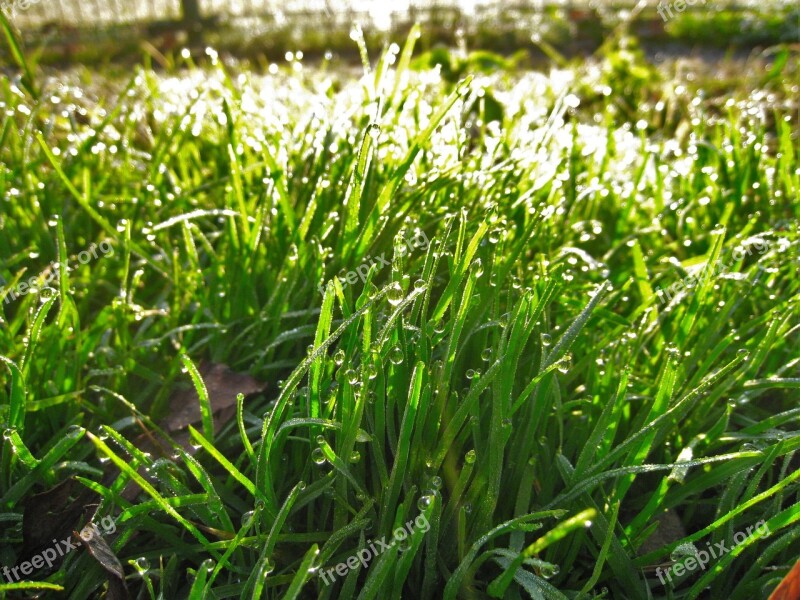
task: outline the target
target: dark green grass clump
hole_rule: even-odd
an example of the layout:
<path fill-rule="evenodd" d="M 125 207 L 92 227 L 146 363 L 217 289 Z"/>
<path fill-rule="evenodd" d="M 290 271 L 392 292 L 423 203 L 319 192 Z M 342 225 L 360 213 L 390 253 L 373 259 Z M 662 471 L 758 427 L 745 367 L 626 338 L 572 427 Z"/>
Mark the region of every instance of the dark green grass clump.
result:
<path fill-rule="evenodd" d="M 405 48 L 390 47 L 358 81 L 294 62 L 263 76 L 226 65 L 211 52 L 206 65 L 163 74 L 142 68 L 124 86 L 82 71 L 51 79 L 33 73 L 1 81 L 0 173 L 2 273 L 0 423 L 0 565 L 15 565 L 25 543 L 21 516 L 34 494 L 70 478 L 95 494 L 94 518 L 113 517 L 116 531 L 103 538 L 120 563 L 131 597 L 142 598 L 752 598 L 765 596 L 788 570 L 799 551 L 799 318 L 797 68 L 788 48 L 767 69 L 756 63 L 738 88 L 707 95 L 699 82 L 655 74 L 630 45 L 607 50 L 601 58 L 545 75 L 463 63 L 464 79 L 450 82 L 437 70 L 411 69 L 413 35 Z M 193 378 L 202 359 L 226 364 L 268 383 L 267 391 L 239 402 L 236 416 L 223 421 L 200 385 L 201 422 L 190 430 L 191 443 L 156 451 L 149 442 L 169 414 L 171 389 Z M 0 596 L 115 597 L 119 583 L 80 547 L 53 570 L 39 569 L 25 583 L 0 584 Z M 718 542 L 733 549 L 681 578 L 673 565 Z M 372 556 L 337 575 L 335 568 L 368 547 Z M 94 244 L 114 249 L 84 262 L 80 253 Z M 402 526 L 411 533 L 388 549 L 378 547 Z M 5 299 L 33 276 L 33 289 Z M 758 526 L 766 535 L 737 536 Z"/>

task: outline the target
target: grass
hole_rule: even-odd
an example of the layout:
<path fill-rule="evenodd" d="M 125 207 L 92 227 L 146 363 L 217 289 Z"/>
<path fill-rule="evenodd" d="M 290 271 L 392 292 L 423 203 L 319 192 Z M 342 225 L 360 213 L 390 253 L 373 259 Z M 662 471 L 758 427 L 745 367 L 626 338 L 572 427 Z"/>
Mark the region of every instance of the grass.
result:
<path fill-rule="evenodd" d="M 762 3 L 698 2 L 688 10 L 680 10 L 671 3 L 606 2 L 597 4 L 556 5 L 527 2 L 483 2 L 466 11 L 454 3 L 418 5 L 410 13 L 396 12 L 389 28 L 380 18 L 375 22 L 369 11 L 345 11 L 346 1 L 332 4 L 343 10 L 318 10 L 293 6 L 275 15 L 267 3 L 252 2 L 239 8 L 248 16 L 226 17 L 223 5 L 204 5 L 204 21 L 190 32 L 178 14 L 159 14 L 155 3 L 139 11 L 116 12 L 113 18 L 83 13 L 83 18 L 61 30 L 56 26 L 64 14 L 75 16 L 76 8 L 63 0 L 57 0 L 49 10 L 39 5 L 39 16 L 20 9 L 12 18 L 35 49 L 37 60 L 46 65 L 90 64 L 107 70 L 120 63 L 129 66 L 137 62 L 142 51 L 169 69 L 172 54 L 183 45 L 212 48 L 256 60 L 280 61 L 288 50 L 302 52 L 307 60 L 349 61 L 358 55 L 350 36 L 354 20 L 365 24 L 363 33 L 368 47 L 379 48 L 390 41 L 405 37 L 417 21 L 423 24 L 416 46 L 419 51 L 463 45 L 526 58 L 526 66 L 546 67 L 549 54 L 541 46 L 553 46 L 564 55 L 581 56 L 594 52 L 624 22 L 652 54 L 681 52 L 688 53 L 697 45 L 707 52 L 733 51 L 744 55 L 758 47 L 800 42 L 800 12 L 785 0 Z M 0 56 L 9 60 L 13 57 L 0 44 Z"/>
<path fill-rule="evenodd" d="M 44 540 L 112 515 L 116 530 L 52 568 L 36 570 L 25 583 L 0 583 L 0 597 L 122 597 L 122 579 L 134 598 L 750 598 L 765 597 L 792 565 L 800 549 L 798 292 L 798 84 L 797 50 L 776 47 L 769 61 L 723 66 L 713 75 L 654 69 L 622 33 L 591 60 L 567 62 L 549 75 L 520 71 L 483 55 L 415 56 L 414 37 L 365 61 L 362 78 L 294 62 L 263 74 L 215 56 L 173 58 L 174 70 L 157 71 L 144 64 L 126 81 L 83 69 L 55 74 L 38 70 L 19 48 L 20 76 L 0 80 L 4 112 L 0 128 L 2 295 L 0 418 L 0 564 L 11 566 L 30 548 L 29 526 Z M 202 360 L 225 364 L 267 383 L 266 392 L 239 400 L 233 418 L 220 417 L 198 367 Z M 150 443 L 169 419 L 174 388 L 195 381 L 201 414 L 184 442 Z M 770 535 L 750 537 L 701 571 L 661 584 L 656 572 L 715 542 L 735 546 L 734 535 L 762 522 Z M 326 585 L 319 576 L 414 518 L 430 525 Z M 58 262 L 55 282 L 5 302 L 8 292 Z M 663 304 L 655 293 L 692 273 L 697 283 Z M 67 480 L 73 488 L 46 512 L 42 493 Z M 83 263 L 78 253 L 104 241 L 115 251 Z M 364 264 L 372 265 L 364 282 L 345 278 Z M 409 251 L 408 238 L 428 240 Z"/>

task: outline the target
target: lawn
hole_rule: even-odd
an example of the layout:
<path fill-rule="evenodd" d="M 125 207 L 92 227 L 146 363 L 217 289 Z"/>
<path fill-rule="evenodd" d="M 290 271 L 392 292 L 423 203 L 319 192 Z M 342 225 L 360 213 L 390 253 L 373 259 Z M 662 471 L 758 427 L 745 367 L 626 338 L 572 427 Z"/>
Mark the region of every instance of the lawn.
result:
<path fill-rule="evenodd" d="M 380 50 L 353 34 L 363 65 L 354 70 L 327 59 L 311 63 L 295 53 L 261 68 L 215 53 L 175 53 L 155 69 L 146 58 L 131 71 L 40 68 L 5 27 L 18 67 L 0 77 L 0 427 L 0 598 L 185 598 L 532 599 L 767 598 L 800 556 L 800 248 L 800 68 L 797 47 L 777 46 L 744 60 L 708 64 L 681 59 L 654 66 L 622 28 L 591 57 L 565 59 L 537 72 L 489 52 L 414 49 L 418 33 Z"/>

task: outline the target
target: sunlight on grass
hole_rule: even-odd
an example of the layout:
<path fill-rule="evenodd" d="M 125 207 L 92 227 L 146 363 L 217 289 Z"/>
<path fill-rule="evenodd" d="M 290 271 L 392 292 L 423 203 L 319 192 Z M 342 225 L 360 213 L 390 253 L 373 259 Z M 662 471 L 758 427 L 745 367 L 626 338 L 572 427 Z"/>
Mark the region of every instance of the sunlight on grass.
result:
<path fill-rule="evenodd" d="M 768 595 L 797 558 L 800 517 L 797 390 L 800 386 L 798 63 L 796 48 L 770 68 L 753 58 L 738 82 L 654 69 L 625 34 L 591 60 L 574 60 L 546 73 L 518 70 L 499 56 L 415 51 L 416 30 L 401 47 L 390 45 L 355 76 L 295 59 L 280 68 L 256 70 L 209 52 L 158 72 L 142 65 L 126 80 L 79 68 L 54 75 L 26 63 L 19 76 L 0 78 L 1 277 L 0 385 L 0 567 L 34 557 L 36 534 L 68 537 L 95 515 L 114 515 L 117 530 L 51 569 L 35 569 L 24 586 L 4 572 L 0 598 L 14 590 L 61 590 L 70 598 L 95 597 L 123 585 L 140 598 L 725 598 L 743 600 Z M 771 536 L 750 540 L 696 575 L 662 584 L 658 575 L 690 542 L 724 542 L 758 522 L 770 528 Z M 219 409 L 200 362 L 229 365 L 268 386 Z M 175 389 L 196 390 L 198 420 L 177 432 L 164 426 Z M 363 563 L 352 559 L 376 540 L 395 542 Z M 103 242 L 114 250 L 85 262 L 78 253 Z M 399 537 L 397 530 L 417 518 L 429 524 Z M 76 484 L 52 501 L 52 488 L 69 478 Z M 127 578 L 114 577 L 113 555 Z M 8 297 L 35 276 L 25 294 Z M 758 240 L 764 252 L 744 252 Z"/>

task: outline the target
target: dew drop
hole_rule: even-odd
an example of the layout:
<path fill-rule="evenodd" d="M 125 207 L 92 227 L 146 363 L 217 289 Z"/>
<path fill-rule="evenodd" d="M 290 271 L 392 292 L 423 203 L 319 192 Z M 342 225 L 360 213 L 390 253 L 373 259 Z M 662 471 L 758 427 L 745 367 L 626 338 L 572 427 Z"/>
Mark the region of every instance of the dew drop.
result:
<path fill-rule="evenodd" d="M 265 576 L 269 575 L 271 573 L 275 570 L 275 564 L 270 558 L 266 558 L 261 569 L 261 573 Z"/>
<path fill-rule="evenodd" d="M 560 570 L 560 566 L 553 564 L 546 563 L 539 566 L 539 570 L 541 577 L 545 579 L 549 579 L 559 574 Z"/>
<path fill-rule="evenodd" d="M 253 511 L 248 511 L 243 514 L 241 518 L 242 527 L 247 528 L 251 526 L 254 520 L 255 512 Z"/>
<path fill-rule="evenodd" d="M 572 354 L 568 352 L 559 360 L 558 364 L 557 369 L 560 373 L 565 374 L 568 372 L 571 366 Z"/>
<path fill-rule="evenodd" d="M 376 378 L 378 374 L 378 370 L 375 364 L 370 363 L 365 366 L 365 372 L 369 380 L 371 380 Z"/>
<path fill-rule="evenodd" d="M 137 570 L 141 572 L 147 572 L 150 568 L 150 564 L 148 559 L 144 557 L 139 557 L 132 561 L 134 566 Z"/>
<path fill-rule="evenodd" d="M 389 359 L 391 363 L 397 365 L 403 362 L 403 357 L 404 359 L 403 353 L 399 345 L 395 345 L 389 352 Z"/>
<path fill-rule="evenodd" d="M 208 573 L 211 573 L 216 565 L 216 562 L 212 559 L 209 558 L 204 560 L 201 564 L 199 568 L 200 570 L 204 570 Z"/>
<path fill-rule="evenodd" d="M 337 367 L 342 365 L 344 361 L 345 357 L 345 353 L 344 350 L 340 349 L 334 355 L 334 361 Z"/>
<path fill-rule="evenodd" d="M 355 369 L 350 368 L 345 372 L 345 376 L 347 380 L 351 385 L 356 383 L 360 380 L 358 374 Z"/>
<path fill-rule="evenodd" d="M 320 448 L 315 448 L 312 452 L 312 459 L 315 464 L 321 466 L 325 464 L 326 460 L 323 450 Z"/>
<path fill-rule="evenodd" d="M 430 506 L 434 499 L 433 495 L 427 494 L 420 497 L 417 503 L 418 508 L 421 510 L 425 510 Z"/>
<path fill-rule="evenodd" d="M 390 304 L 394 306 L 400 304 L 403 299 L 403 291 L 399 283 L 394 282 L 391 286 L 387 294 L 387 298 Z"/>

